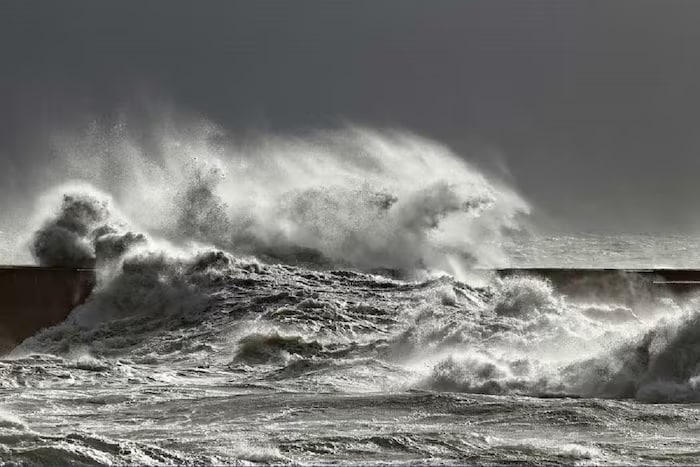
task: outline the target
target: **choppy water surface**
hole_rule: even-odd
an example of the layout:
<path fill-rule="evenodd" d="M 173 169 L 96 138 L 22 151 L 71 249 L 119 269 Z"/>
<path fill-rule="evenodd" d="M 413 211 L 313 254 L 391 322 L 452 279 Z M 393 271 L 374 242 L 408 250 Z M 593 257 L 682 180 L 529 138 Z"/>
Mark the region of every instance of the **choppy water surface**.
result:
<path fill-rule="evenodd" d="M 67 321 L 28 340 L 0 364 L 0 457 L 7 462 L 33 463 L 145 463 L 149 464 L 266 462 L 283 463 L 367 462 L 494 463 L 517 461 L 568 463 L 696 463 L 700 418 L 698 377 L 700 324 L 693 298 L 648 300 L 638 303 L 593 303 L 560 296 L 545 282 L 527 277 L 493 282 L 477 288 L 445 276 L 408 282 L 345 270 L 323 271 L 244 260 L 216 250 L 184 259 L 166 261 L 162 256 L 138 255 L 126 260 L 118 277 L 104 283 Z"/>

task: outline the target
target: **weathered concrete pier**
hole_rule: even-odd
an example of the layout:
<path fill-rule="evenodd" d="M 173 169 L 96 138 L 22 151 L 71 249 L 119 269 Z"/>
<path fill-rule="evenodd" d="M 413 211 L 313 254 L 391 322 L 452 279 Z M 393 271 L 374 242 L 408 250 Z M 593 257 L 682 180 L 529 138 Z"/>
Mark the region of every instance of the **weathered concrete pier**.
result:
<path fill-rule="evenodd" d="M 57 268 L 26 266 L 0 266 L 0 352 L 4 352 L 12 348 L 39 330 L 59 323 L 64 320 L 73 309 L 84 302 L 91 292 L 95 284 L 95 271 L 91 269 Z"/>
<path fill-rule="evenodd" d="M 668 287 L 680 291 L 692 289 L 700 287 L 700 270 L 692 269 L 616 269 L 610 268 L 606 269 L 584 268 L 505 268 L 496 270 L 497 274 L 502 277 L 521 275 L 537 276 L 549 279 L 554 285 L 565 285 L 576 284 L 582 281 L 596 280 L 601 281 L 613 281 L 622 278 L 638 278 L 652 285 Z"/>

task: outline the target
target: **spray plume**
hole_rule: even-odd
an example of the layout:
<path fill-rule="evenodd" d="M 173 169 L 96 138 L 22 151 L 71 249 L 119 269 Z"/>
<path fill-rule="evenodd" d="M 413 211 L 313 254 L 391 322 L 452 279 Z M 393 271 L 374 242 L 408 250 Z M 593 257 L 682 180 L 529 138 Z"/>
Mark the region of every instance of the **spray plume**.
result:
<path fill-rule="evenodd" d="M 500 244 L 504 232 L 518 227 L 518 219 L 529 207 L 513 190 L 487 178 L 446 147 L 406 132 L 380 132 L 356 127 L 312 133 L 303 137 L 265 136 L 234 143 L 226 141 L 213 124 L 194 125 L 185 130 L 173 123 L 156 129 L 147 144 L 131 136 L 125 124 L 107 130 L 96 127 L 82 137 L 57 139 L 60 153 L 65 154 L 67 172 L 72 178 L 87 179 L 93 187 L 84 192 L 65 188 L 61 206 L 38 228 L 31 242 L 31 251 L 39 264 L 80 266 L 123 254 L 133 245 L 145 243 L 146 236 L 165 239 L 177 245 L 202 244 L 241 254 L 254 255 L 274 261 L 372 269 L 383 268 L 406 271 L 421 269 L 443 270 L 457 275 L 466 266 L 491 266 L 504 260 Z M 118 223 L 110 211 L 116 204 L 124 214 Z M 101 189 L 114 197 L 96 195 Z"/>

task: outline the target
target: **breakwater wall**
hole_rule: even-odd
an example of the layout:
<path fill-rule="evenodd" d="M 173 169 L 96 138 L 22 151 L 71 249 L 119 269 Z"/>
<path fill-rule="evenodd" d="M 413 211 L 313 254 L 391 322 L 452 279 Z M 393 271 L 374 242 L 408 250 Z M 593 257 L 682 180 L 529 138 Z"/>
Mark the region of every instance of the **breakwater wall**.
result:
<path fill-rule="evenodd" d="M 91 292 L 96 282 L 95 272 L 91 269 L 55 268 L 24 266 L 0 266 L 0 353 L 9 350 L 41 329 L 57 324 L 64 320 L 73 309 L 84 302 Z"/>

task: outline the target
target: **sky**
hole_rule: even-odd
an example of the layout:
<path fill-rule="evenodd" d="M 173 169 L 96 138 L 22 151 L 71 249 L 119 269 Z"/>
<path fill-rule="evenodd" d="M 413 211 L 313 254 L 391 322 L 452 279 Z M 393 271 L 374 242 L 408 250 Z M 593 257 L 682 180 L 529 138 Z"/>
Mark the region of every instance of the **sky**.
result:
<path fill-rule="evenodd" d="M 668 0 L 527 0 L 208 1 L 4 1 L 0 5 L 0 209 L 42 184 L 41 172 L 51 165 L 50 135 L 56 126 L 80 125 L 92 118 L 111 119 L 127 106 L 141 108 L 144 121 L 149 120 L 148 104 L 155 96 L 186 112 L 206 117 L 231 134 L 246 131 L 291 133 L 352 123 L 375 128 L 401 128 L 444 143 L 473 163 L 513 184 L 541 215 L 564 230 L 581 231 L 700 233 L 700 182 L 700 132 L 697 128 L 700 102 L 700 2 Z"/>

